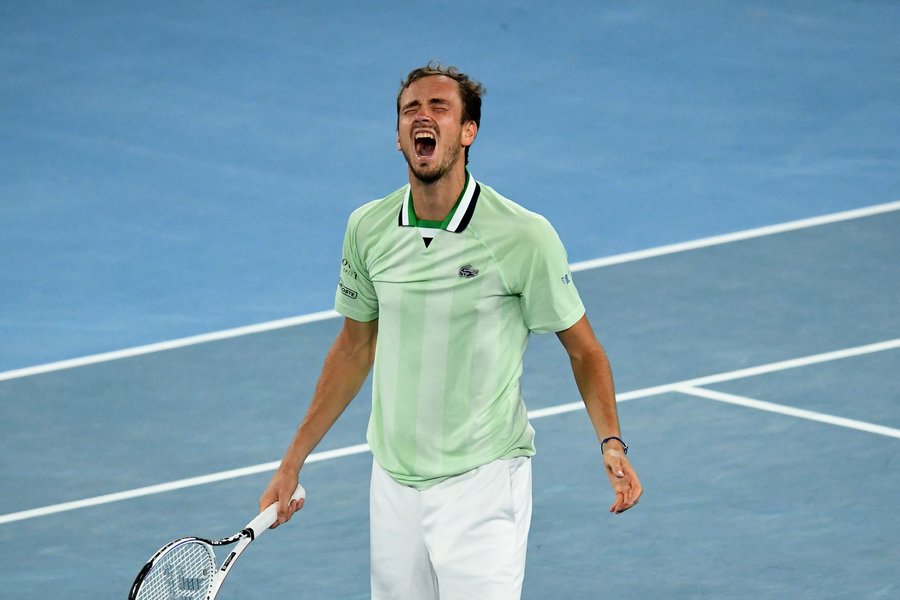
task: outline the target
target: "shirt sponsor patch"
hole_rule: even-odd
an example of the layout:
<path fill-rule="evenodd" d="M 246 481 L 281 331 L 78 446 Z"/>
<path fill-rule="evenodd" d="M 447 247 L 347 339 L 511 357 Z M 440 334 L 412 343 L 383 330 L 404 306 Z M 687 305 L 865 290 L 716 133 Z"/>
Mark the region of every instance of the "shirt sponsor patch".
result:
<path fill-rule="evenodd" d="M 352 268 L 349 261 L 345 257 L 342 261 L 342 272 L 350 277 L 354 279 L 358 279 L 356 272 Z"/>
<path fill-rule="evenodd" d="M 352 299 L 357 299 L 357 292 L 349 288 L 344 285 L 342 280 L 339 280 L 339 287 L 342 293 L 346 296 Z"/>

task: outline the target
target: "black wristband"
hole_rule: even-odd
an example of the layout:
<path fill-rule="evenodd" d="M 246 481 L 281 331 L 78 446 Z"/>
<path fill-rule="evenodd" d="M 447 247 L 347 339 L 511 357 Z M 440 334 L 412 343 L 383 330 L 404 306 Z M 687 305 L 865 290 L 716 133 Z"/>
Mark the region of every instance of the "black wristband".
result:
<path fill-rule="evenodd" d="M 623 451 L 627 456 L 628 450 L 628 446 L 620 437 L 616 436 L 611 436 L 606 438 L 601 441 L 601 454 L 605 453 L 604 452 L 604 448 L 605 444 L 611 440 L 616 440 L 620 442 L 623 446 Z"/>

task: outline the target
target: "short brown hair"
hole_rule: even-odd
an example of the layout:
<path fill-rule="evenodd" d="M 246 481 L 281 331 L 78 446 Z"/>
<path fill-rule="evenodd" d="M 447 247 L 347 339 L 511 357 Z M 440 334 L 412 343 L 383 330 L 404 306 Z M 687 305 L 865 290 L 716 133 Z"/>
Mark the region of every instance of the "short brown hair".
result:
<path fill-rule="evenodd" d="M 467 74 L 463 73 L 453 66 L 445 66 L 432 60 L 427 65 L 412 70 L 402 82 L 397 97 L 397 125 L 399 129 L 400 99 L 404 90 L 416 81 L 431 76 L 444 76 L 452 79 L 457 82 L 463 106 L 462 123 L 470 120 L 475 122 L 476 126 L 480 127 L 482 101 L 482 96 L 486 93 L 486 89 L 481 83 L 470 78 Z M 468 155 L 469 147 L 466 147 L 465 152 L 466 162 L 468 162 Z"/>

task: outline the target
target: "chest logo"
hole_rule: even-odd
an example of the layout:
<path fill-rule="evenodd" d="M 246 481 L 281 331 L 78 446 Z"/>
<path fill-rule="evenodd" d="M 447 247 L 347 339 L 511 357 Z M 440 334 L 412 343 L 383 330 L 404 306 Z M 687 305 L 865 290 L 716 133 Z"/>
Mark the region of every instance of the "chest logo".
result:
<path fill-rule="evenodd" d="M 473 278 L 479 274 L 479 270 L 474 268 L 469 264 L 460 267 L 458 274 L 460 278 Z"/>

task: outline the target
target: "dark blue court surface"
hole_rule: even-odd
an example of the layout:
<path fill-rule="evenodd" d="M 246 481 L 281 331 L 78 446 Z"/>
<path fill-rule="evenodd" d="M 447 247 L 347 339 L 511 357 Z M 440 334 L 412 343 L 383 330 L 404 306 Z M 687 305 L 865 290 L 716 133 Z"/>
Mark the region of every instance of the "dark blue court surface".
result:
<path fill-rule="evenodd" d="M 595 329 L 613 361 L 623 432 L 647 492 L 637 508 L 619 517 L 606 513 L 612 498 L 564 353 L 554 336 L 532 337 L 522 387 L 536 427 L 535 505 L 524 599 L 897 598 L 900 478 L 900 150 L 898 5 L 889 2 L 743 3 L 645 1 L 616 4 L 406 3 L 303 5 L 32 3 L 0 7 L 0 254 L 0 580 L 11 599 L 124 598 L 139 567 L 162 543 L 181 535 L 224 536 L 245 524 L 305 409 L 339 320 L 322 315 L 262 332 L 91 359 L 67 370 L 47 363 L 328 309 L 344 222 L 351 208 L 402 185 L 405 168 L 393 149 L 394 97 L 401 76 L 431 57 L 457 63 L 487 84 L 485 115 L 471 163 L 474 176 L 551 219 L 576 262 L 814 217 L 779 228 L 578 267 L 575 277 Z M 368 453 L 361 451 L 369 406 L 367 385 L 302 471 L 310 501 L 293 522 L 263 538 L 243 556 L 219 598 L 368 598 Z"/>

